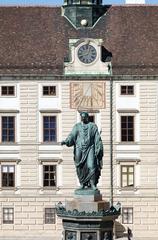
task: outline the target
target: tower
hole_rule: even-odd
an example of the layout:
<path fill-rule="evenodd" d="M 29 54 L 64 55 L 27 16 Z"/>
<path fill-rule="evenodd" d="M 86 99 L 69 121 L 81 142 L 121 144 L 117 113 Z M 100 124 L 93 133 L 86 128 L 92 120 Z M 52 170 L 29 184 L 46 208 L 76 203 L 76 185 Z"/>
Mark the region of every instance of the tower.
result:
<path fill-rule="evenodd" d="M 102 4 L 102 0 L 64 0 L 63 11 L 63 15 L 70 21 L 73 26 L 77 28 L 88 27 L 93 27 L 100 17 L 106 12 L 107 6 L 103 6 Z"/>

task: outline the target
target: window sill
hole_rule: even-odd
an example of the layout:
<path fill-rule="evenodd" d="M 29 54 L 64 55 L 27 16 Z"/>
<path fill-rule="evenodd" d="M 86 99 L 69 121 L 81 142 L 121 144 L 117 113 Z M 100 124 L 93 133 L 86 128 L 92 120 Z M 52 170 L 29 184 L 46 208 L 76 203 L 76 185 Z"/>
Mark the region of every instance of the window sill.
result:
<path fill-rule="evenodd" d="M 42 142 L 39 144 L 44 145 L 61 145 L 61 143 L 59 142 Z"/>
<path fill-rule="evenodd" d="M 4 192 L 10 191 L 8 192 L 13 191 L 13 192 L 17 191 L 17 188 L 15 187 L 2 187 L 1 186 L 0 191 L 6 191 Z"/>
<path fill-rule="evenodd" d="M 17 142 L 0 142 L 0 145 L 17 145 Z"/>
<path fill-rule="evenodd" d="M 123 141 L 125 142 L 116 142 L 116 144 L 121 145 L 135 145 L 139 144 L 139 142 L 133 141 L 129 142 Z"/>
<path fill-rule="evenodd" d="M 59 187 L 41 187 L 41 189 L 39 190 L 46 191 L 59 191 L 60 190 Z"/>
<path fill-rule="evenodd" d="M 134 192 L 138 190 L 138 187 L 118 187 L 118 190 L 122 192 Z"/>

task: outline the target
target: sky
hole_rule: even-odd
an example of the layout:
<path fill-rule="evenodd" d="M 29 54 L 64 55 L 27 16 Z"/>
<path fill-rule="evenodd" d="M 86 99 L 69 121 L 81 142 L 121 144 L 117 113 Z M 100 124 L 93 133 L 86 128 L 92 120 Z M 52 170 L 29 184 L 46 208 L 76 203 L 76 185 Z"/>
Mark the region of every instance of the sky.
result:
<path fill-rule="evenodd" d="M 62 5 L 64 1 L 62 0 L 0 0 L 0 6 L 9 5 L 19 5 L 17 6 L 24 5 L 22 6 L 27 5 L 25 6 L 30 5 L 51 5 L 49 6 L 56 5 Z M 124 4 L 125 0 L 103 0 L 104 2 L 104 4 Z M 145 3 L 148 4 L 158 4 L 158 0 L 145 0 Z"/>

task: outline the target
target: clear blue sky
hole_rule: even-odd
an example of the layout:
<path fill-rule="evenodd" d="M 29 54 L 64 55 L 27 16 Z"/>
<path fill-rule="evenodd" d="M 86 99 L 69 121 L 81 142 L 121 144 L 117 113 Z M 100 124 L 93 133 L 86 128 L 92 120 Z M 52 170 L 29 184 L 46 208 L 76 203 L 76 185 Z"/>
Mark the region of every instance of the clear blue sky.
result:
<path fill-rule="evenodd" d="M 0 0 L 0 6 L 5 5 L 62 5 L 63 1 L 64 0 Z M 123 4 L 125 0 L 104 0 L 104 4 Z M 145 0 L 146 2 L 146 4 L 158 4 L 158 0 Z"/>

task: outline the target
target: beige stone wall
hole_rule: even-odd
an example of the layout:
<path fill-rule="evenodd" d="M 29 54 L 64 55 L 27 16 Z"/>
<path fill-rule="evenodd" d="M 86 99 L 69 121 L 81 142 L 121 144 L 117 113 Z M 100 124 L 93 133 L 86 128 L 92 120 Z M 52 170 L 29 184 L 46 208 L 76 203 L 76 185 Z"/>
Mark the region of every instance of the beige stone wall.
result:
<path fill-rule="evenodd" d="M 78 183 L 73 162 L 73 148 L 61 147 L 58 145 L 53 146 L 41 143 L 39 136 L 41 129 L 39 102 L 40 86 L 44 84 L 44 80 L 20 80 L 16 82 L 19 84 L 19 99 L 20 105 L 16 107 L 19 112 L 20 121 L 19 130 L 19 141 L 17 144 L 17 157 L 21 160 L 18 164 L 20 167 L 20 184 L 17 191 L 0 191 L 0 208 L 14 206 L 15 218 L 14 224 L 2 224 L 2 214 L 0 214 L 1 222 L 0 227 L 1 231 L 0 236 L 16 235 L 31 234 L 40 234 L 57 236 L 61 236 L 61 220 L 57 218 L 57 223 L 53 225 L 44 224 L 44 208 L 53 206 L 60 201 L 65 202 L 65 200 L 71 199 L 75 188 Z M 113 134 L 114 146 L 113 158 L 114 170 L 113 180 L 114 186 L 114 203 L 120 201 L 123 207 L 133 207 L 134 211 L 134 220 L 133 224 L 123 226 L 125 232 L 128 226 L 132 229 L 134 236 L 158 236 L 158 208 L 157 181 L 158 171 L 157 167 L 158 157 L 157 143 L 158 139 L 157 118 L 158 113 L 157 98 L 158 81 L 149 81 L 129 80 L 122 82 L 129 83 L 138 84 L 139 92 L 138 98 L 139 105 L 138 109 L 140 117 L 140 141 L 133 145 L 122 145 L 117 140 L 117 133 L 118 129 L 117 122 L 117 99 L 115 95 L 117 89 L 117 85 L 122 81 L 114 82 L 113 89 Z M 105 151 L 104 160 L 104 165 L 99 185 L 101 191 L 104 199 L 110 200 L 110 83 L 107 79 L 106 84 L 106 108 L 100 111 L 99 116 L 102 133 L 101 133 Z M 59 116 L 59 142 L 66 138 L 73 126 L 79 119 L 79 115 L 74 109 L 70 109 L 70 90 L 69 81 L 57 81 L 55 82 L 50 79 L 47 83 L 54 83 L 59 84 L 59 97 L 61 100 L 61 107 L 58 106 L 59 113 L 56 114 Z M 135 156 L 139 157 L 139 163 L 133 162 L 138 168 L 136 178 L 139 177 L 139 183 L 133 191 L 122 191 L 118 190 L 118 166 L 117 159 L 121 156 L 126 157 L 127 153 L 135 160 Z M 40 180 L 39 165 L 41 164 L 39 160 L 40 156 L 42 156 L 54 159 L 57 157 L 61 159 L 61 162 L 55 163 L 62 168 L 62 175 L 60 175 L 60 183 L 58 189 L 47 191 L 43 190 L 40 185 Z M 120 223 L 118 229 L 119 233 L 122 226 L 120 217 L 118 220 Z M 8 148 L 5 152 L 7 157 L 7 151 L 12 150 Z"/>

